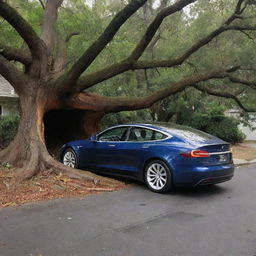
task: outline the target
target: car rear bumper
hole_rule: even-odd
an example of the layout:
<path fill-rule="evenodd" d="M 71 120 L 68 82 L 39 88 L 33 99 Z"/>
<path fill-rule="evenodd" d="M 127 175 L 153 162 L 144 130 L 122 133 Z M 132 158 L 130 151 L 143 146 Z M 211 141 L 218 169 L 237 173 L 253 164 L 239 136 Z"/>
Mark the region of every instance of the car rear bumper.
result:
<path fill-rule="evenodd" d="M 232 179 L 233 175 L 227 175 L 225 176 L 215 177 L 211 177 L 200 180 L 199 182 L 194 185 L 194 186 L 198 186 L 207 185 L 221 183 L 229 180 Z"/>
<path fill-rule="evenodd" d="M 231 179 L 234 175 L 234 165 L 232 164 L 226 164 L 226 165 L 197 167 L 193 167 L 192 169 L 186 170 L 181 171 L 175 178 L 174 176 L 174 182 L 176 186 L 194 186 L 206 185 L 215 184 L 227 181 Z"/>

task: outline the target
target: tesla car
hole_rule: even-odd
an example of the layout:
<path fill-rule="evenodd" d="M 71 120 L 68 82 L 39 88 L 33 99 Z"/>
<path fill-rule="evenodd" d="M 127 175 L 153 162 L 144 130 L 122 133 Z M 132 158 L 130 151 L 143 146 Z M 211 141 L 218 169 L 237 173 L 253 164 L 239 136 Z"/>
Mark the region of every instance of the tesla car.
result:
<path fill-rule="evenodd" d="M 149 189 L 155 192 L 164 193 L 168 191 L 175 186 L 194 186 L 214 184 L 230 180 L 233 176 L 234 172 L 234 168 L 230 144 L 218 138 L 206 133 L 188 127 L 165 123 L 144 124 L 138 123 L 132 124 L 124 124 L 111 127 L 98 134 L 93 136 L 88 139 L 69 142 L 62 147 L 60 154 L 60 158 L 63 164 L 74 168 L 85 169 L 107 174 L 124 176 L 136 179 L 145 182 Z"/>

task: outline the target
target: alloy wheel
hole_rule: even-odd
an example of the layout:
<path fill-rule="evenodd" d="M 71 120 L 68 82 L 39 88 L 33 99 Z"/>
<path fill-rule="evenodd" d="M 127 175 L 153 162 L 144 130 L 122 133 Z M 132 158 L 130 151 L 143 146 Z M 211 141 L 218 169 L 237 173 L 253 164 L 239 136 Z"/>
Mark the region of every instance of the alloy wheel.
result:
<path fill-rule="evenodd" d="M 70 167 L 75 168 L 76 166 L 76 156 L 74 152 L 72 150 L 68 149 L 69 150 L 66 150 L 63 156 L 63 164 Z"/>
<path fill-rule="evenodd" d="M 156 190 L 160 190 L 163 189 L 166 184 L 167 180 L 167 173 L 166 169 L 162 164 L 158 163 L 154 163 L 150 165 L 147 171 L 147 181 L 150 186 L 151 187 Z"/>

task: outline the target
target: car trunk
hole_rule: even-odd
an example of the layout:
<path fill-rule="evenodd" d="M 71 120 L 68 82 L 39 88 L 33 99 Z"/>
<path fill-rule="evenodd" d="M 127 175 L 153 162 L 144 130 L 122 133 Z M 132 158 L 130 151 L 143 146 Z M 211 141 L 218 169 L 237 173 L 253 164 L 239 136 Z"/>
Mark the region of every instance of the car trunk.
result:
<path fill-rule="evenodd" d="M 220 144 L 216 144 L 206 145 L 198 147 L 199 150 L 201 150 L 209 152 L 210 156 L 208 157 L 197 158 L 197 160 L 207 166 L 218 165 L 229 164 L 233 162 L 232 157 L 231 149 L 230 144 L 226 143 L 222 143 Z"/>

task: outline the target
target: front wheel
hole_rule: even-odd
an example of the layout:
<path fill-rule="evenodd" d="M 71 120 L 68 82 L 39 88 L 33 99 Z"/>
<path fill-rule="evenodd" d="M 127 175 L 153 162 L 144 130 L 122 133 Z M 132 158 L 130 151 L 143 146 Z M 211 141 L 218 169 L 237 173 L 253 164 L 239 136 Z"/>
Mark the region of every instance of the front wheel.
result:
<path fill-rule="evenodd" d="M 62 157 L 62 163 L 65 165 L 73 168 L 77 168 L 78 164 L 78 162 L 76 154 L 71 148 L 69 148 L 65 150 Z"/>
<path fill-rule="evenodd" d="M 154 192 L 161 193 L 166 193 L 171 190 L 172 186 L 172 181 L 171 172 L 169 168 L 163 161 L 159 160 L 154 160 L 147 165 L 145 171 L 145 181 L 150 190 Z"/>

